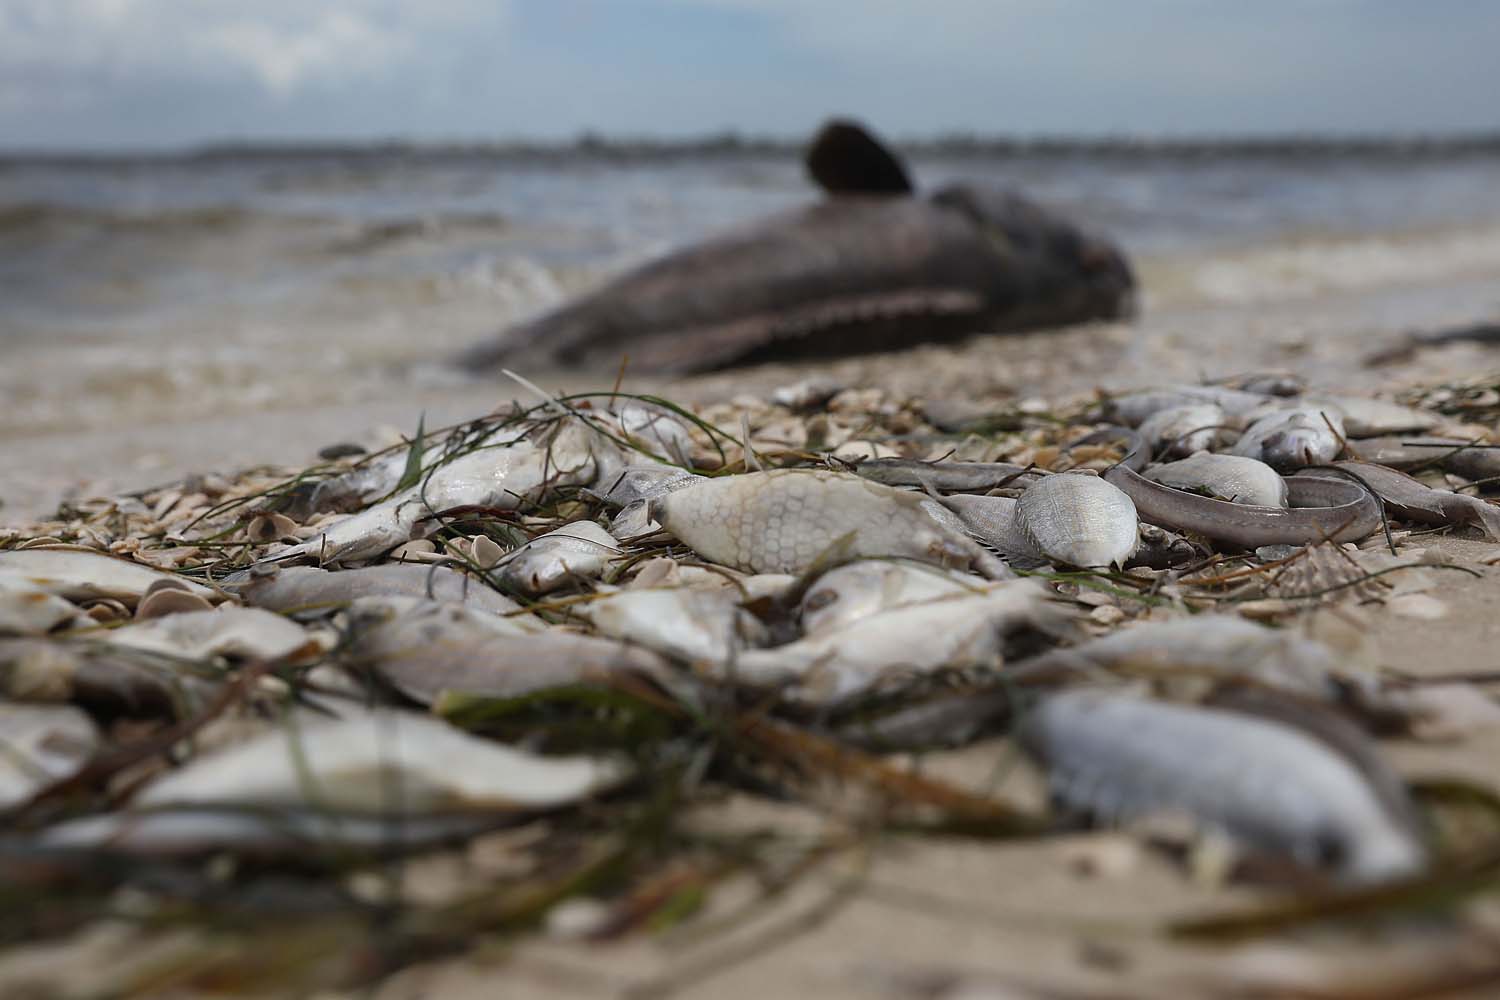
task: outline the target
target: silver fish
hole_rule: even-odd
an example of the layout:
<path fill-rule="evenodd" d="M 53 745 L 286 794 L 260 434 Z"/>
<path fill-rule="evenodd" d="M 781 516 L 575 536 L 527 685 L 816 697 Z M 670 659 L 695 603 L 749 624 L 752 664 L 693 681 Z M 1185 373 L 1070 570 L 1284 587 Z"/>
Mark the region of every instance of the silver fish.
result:
<path fill-rule="evenodd" d="M 1140 424 L 1139 431 L 1154 453 L 1167 458 L 1184 457 L 1199 451 L 1212 450 L 1224 440 L 1230 418 L 1222 408 L 1212 403 L 1196 403 L 1159 410 Z"/>
<path fill-rule="evenodd" d="M 1334 460 L 1342 449 L 1345 430 L 1341 415 L 1331 409 L 1296 408 L 1271 413 L 1254 422 L 1230 450 L 1230 454 L 1257 459 L 1281 471 L 1312 465 L 1326 464 Z"/>
<path fill-rule="evenodd" d="M 552 592 L 573 580 L 597 578 L 622 552 L 613 536 L 591 521 L 579 520 L 537 537 L 504 557 L 495 567 L 504 581 L 528 595 L 537 596 Z"/>
<path fill-rule="evenodd" d="M 1150 467 L 1143 472 L 1146 478 L 1173 488 L 1202 493 L 1215 498 L 1243 504 L 1272 507 L 1286 507 L 1288 491 L 1285 481 L 1274 469 L 1259 460 L 1236 455 L 1225 455 L 1202 452 L 1180 460 Z"/>
<path fill-rule="evenodd" d="M 984 590 L 986 583 L 983 578 L 943 570 L 926 565 L 880 560 L 859 560 L 825 572 L 805 593 L 799 607 L 799 616 L 804 634 L 810 635 L 845 627 L 872 615 L 943 596 Z"/>
<path fill-rule="evenodd" d="M 185 591 L 209 599 L 217 598 L 216 591 L 182 577 L 92 550 L 60 547 L 0 550 L 0 580 L 21 588 L 39 590 L 75 601 L 112 598 L 132 606 L 155 584 L 165 581 L 175 581 Z"/>
<path fill-rule="evenodd" d="M 799 573 L 847 538 L 847 555 L 858 557 L 905 557 L 942 565 L 975 568 L 989 577 L 1008 575 L 1004 565 L 972 539 L 937 521 L 924 507 L 926 497 L 870 482 L 856 475 L 819 470 L 785 469 L 716 478 L 675 491 L 652 503 L 653 516 L 676 537 L 708 560 L 749 572 Z"/>
<path fill-rule="evenodd" d="M 392 563 L 336 571 L 304 566 L 280 568 L 260 575 L 251 575 L 231 588 L 248 604 L 278 612 L 343 605 L 360 598 L 403 596 L 466 604 L 476 609 L 502 614 L 520 609 L 516 603 L 488 586 L 448 567 Z"/>
<path fill-rule="evenodd" d="M 1136 428 L 1157 412 L 1176 407 L 1201 404 L 1209 404 L 1217 406 L 1230 416 L 1242 417 L 1274 400 L 1272 396 L 1257 392 L 1248 392 L 1221 386 L 1178 385 L 1165 388 L 1125 394 L 1108 399 L 1103 405 L 1106 417 Z"/>
<path fill-rule="evenodd" d="M 996 668 L 1003 664 L 1007 637 L 1026 628 L 1060 632 L 1066 623 L 1064 612 L 1050 599 L 1048 588 L 1039 580 L 988 581 L 982 590 L 962 592 L 884 611 L 840 627 L 823 630 L 781 647 L 746 650 L 723 668 L 725 679 L 753 686 L 782 687 L 784 698 L 801 704 L 831 707 L 871 693 L 881 687 L 903 683 L 943 669 Z"/>
<path fill-rule="evenodd" d="M 0 702 L 0 812 L 25 803 L 50 784 L 76 773 L 88 763 L 98 748 L 100 736 L 91 718 L 79 709 L 65 705 L 23 705 Z"/>
<path fill-rule="evenodd" d="M 1048 697 L 1028 715 L 1022 726 L 1022 745 L 1047 764 L 1051 789 L 1058 800 L 1109 822 L 1180 809 L 1253 848 L 1296 859 L 1303 864 L 1329 867 L 1350 883 L 1372 883 L 1414 874 L 1424 868 L 1427 853 L 1404 808 L 1393 810 L 1379 786 L 1400 787 L 1392 776 L 1368 776 L 1351 759 L 1297 728 L 1238 712 L 1158 702 L 1111 690 L 1075 689 Z"/>
<path fill-rule="evenodd" d="M 1139 522 L 1135 506 L 1130 497 L 1117 487 L 1097 476 L 1080 474 L 1061 474 L 1048 477 L 1029 487 L 1017 502 L 1015 520 L 1017 529 L 1035 551 L 1051 562 L 1087 568 L 1121 565 L 1133 554 L 1139 544 Z"/>

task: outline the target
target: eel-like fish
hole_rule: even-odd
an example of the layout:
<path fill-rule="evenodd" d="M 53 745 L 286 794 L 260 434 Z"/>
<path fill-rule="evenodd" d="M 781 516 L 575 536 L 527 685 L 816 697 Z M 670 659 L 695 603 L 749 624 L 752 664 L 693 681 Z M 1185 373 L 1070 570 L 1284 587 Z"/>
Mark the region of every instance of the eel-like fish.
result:
<path fill-rule="evenodd" d="M 573 366 L 616 366 L 626 357 L 634 371 L 699 371 L 773 359 L 862 353 L 975 334 L 1055 326 L 1131 315 L 1134 307 L 1134 278 L 1119 249 L 1006 188 L 961 182 L 918 198 L 898 158 L 854 122 L 832 121 L 817 135 L 807 155 L 808 171 L 831 198 L 678 250 L 616 278 L 597 290 L 474 346 L 453 359 L 459 366 L 473 371 L 526 362 Z"/>

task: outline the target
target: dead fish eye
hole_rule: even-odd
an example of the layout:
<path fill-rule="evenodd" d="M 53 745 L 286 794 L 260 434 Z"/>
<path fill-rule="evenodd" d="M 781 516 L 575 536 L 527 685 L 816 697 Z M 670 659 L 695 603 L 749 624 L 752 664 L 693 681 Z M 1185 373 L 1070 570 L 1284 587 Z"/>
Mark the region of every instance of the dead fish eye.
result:
<path fill-rule="evenodd" d="M 821 590 L 809 594 L 804 603 L 804 611 L 818 611 L 831 605 L 837 601 L 839 595 L 833 590 Z"/>

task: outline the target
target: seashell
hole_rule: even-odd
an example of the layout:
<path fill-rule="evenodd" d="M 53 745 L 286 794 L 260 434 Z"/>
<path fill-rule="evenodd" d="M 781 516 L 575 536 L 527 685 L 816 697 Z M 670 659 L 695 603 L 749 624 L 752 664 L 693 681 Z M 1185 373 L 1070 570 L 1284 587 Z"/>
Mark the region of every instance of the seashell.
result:
<path fill-rule="evenodd" d="M 404 543 L 391 552 L 389 558 L 398 563 L 411 562 L 430 562 L 446 557 L 437 553 L 436 543 L 426 539 L 419 539 Z"/>
<path fill-rule="evenodd" d="M 1048 561 L 1085 568 L 1121 565 L 1133 554 L 1139 543 L 1139 523 L 1134 503 L 1123 491 L 1098 476 L 1079 474 L 1060 474 L 1047 477 L 1027 488 L 1016 504 L 1015 527 L 1034 552 Z"/>
<path fill-rule="evenodd" d="M 183 612 L 208 611 L 213 609 L 213 605 L 203 597 L 173 588 L 164 588 L 151 593 L 144 597 L 138 605 L 134 617 L 137 621 Z"/>
<path fill-rule="evenodd" d="M 487 536 L 481 535 L 473 537 L 470 543 L 470 553 L 474 563 L 484 569 L 489 569 L 498 564 L 505 555 L 505 550 L 496 542 Z"/>
<path fill-rule="evenodd" d="M 856 475 L 818 470 L 789 469 L 722 477 L 685 487 L 652 502 L 652 516 L 677 538 L 708 560 L 749 572 L 799 573 L 840 544 L 849 556 L 892 556 L 957 567 L 974 566 L 989 577 L 1009 574 L 1002 564 L 968 537 L 938 522 L 924 507 L 925 497 L 873 483 Z"/>
<path fill-rule="evenodd" d="M 279 513 L 260 513 L 253 517 L 246 529 L 246 536 L 252 543 L 261 544 L 290 539 L 295 541 L 298 524 L 291 518 Z"/>
<path fill-rule="evenodd" d="M 1169 811 L 1185 811 L 1206 827 L 1222 831 L 1253 848 L 1296 859 L 1305 865 L 1328 867 L 1349 883 L 1372 883 L 1410 875 L 1424 868 L 1427 853 L 1412 823 L 1411 809 L 1398 780 L 1383 767 L 1374 775 L 1322 741 L 1291 726 L 1241 712 L 1157 702 L 1114 691 L 1078 688 L 1048 697 L 1024 719 L 1022 745 L 1047 765 L 1050 788 L 1057 800 L 1111 823 Z M 1361 758 L 1366 767 L 1380 765 L 1372 750 Z"/>

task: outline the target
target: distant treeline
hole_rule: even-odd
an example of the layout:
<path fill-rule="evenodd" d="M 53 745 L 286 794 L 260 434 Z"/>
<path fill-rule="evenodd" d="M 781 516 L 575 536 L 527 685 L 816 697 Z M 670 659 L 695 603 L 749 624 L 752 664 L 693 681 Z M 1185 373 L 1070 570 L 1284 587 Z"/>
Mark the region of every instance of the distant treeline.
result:
<path fill-rule="evenodd" d="M 500 162 L 666 162 L 681 159 L 764 157 L 783 158 L 800 156 L 806 140 L 744 136 L 734 133 L 679 139 L 607 137 L 588 132 L 570 141 L 539 142 L 533 141 L 453 142 L 393 140 L 364 142 L 234 141 L 207 144 L 187 150 L 156 152 L 89 152 L 0 150 L 0 163 L 127 165 L 137 163 L 278 160 L 388 160 L 408 158 L 426 161 L 490 160 Z M 894 144 L 907 155 L 958 158 L 1088 157 L 1126 159 L 1244 159 L 1341 158 L 1354 155 L 1398 159 L 1500 154 L 1500 132 L 1479 134 L 1423 136 L 1314 135 L 1193 137 L 1189 138 L 1124 136 L 1082 137 L 1054 136 L 1015 137 L 956 133 L 933 138 L 900 140 Z"/>

